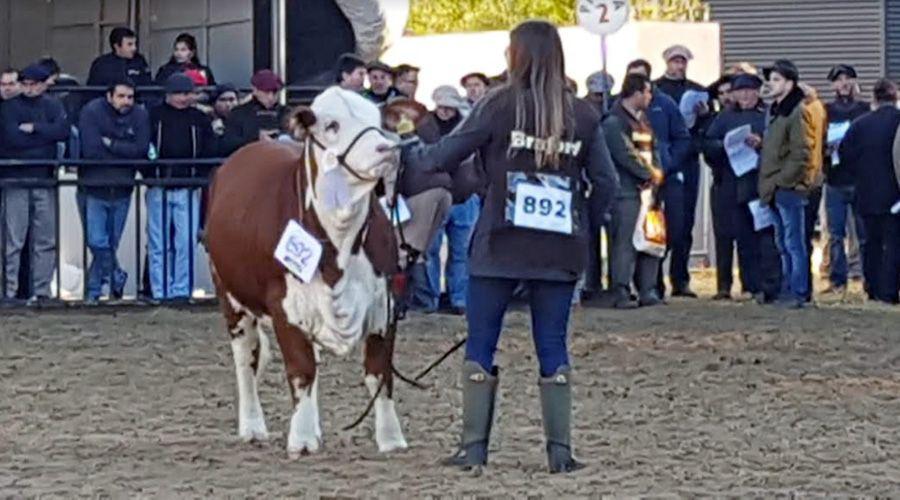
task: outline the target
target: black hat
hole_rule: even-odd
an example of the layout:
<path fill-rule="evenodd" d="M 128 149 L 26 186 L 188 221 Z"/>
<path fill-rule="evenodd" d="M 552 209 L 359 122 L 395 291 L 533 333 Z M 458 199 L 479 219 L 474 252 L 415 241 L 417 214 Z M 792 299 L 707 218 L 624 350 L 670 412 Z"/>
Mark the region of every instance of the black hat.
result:
<path fill-rule="evenodd" d="M 188 76 L 182 73 L 175 73 L 167 78 L 164 84 L 164 89 L 166 94 L 189 93 L 195 91 L 195 85 L 192 79 Z"/>
<path fill-rule="evenodd" d="M 843 74 L 853 79 L 857 78 L 857 72 L 852 66 L 844 64 L 838 64 L 831 68 L 828 74 L 827 79 L 832 82 L 838 79 L 839 76 Z"/>
<path fill-rule="evenodd" d="M 460 81 L 460 85 L 464 86 L 465 81 L 471 78 L 476 78 L 483 82 L 486 86 L 490 86 L 490 80 L 484 73 L 478 72 L 473 72 L 465 75 L 461 77 Z"/>
<path fill-rule="evenodd" d="M 32 64 L 23 69 L 20 75 L 20 80 L 25 81 L 44 82 L 51 76 L 49 70 L 43 65 L 35 63 L 37 64 Z"/>
<path fill-rule="evenodd" d="M 240 96 L 237 88 L 234 84 L 226 82 L 216 85 L 213 95 L 211 96 L 211 100 L 214 101 L 224 94 L 230 92 L 234 93 L 236 96 Z"/>
<path fill-rule="evenodd" d="M 772 72 L 776 72 L 785 78 L 785 79 L 794 81 L 795 83 L 799 81 L 799 71 L 796 65 L 792 61 L 784 59 L 779 59 L 774 62 L 772 66 L 764 69 L 763 72 L 766 79 L 768 80 Z"/>
<path fill-rule="evenodd" d="M 758 76 L 750 74 L 740 74 L 732 77 L 731 83 L 732 85 L 732 90 L 752 89 L 757 90 L 763 85 L 763 81 Z"/>
<path fill-rule="evenodd" d="M 367 71 L 371 72 L 372 71 L 381 71 L 389 75 L 393 75 L 393 68 L 386 64 L 380 61 L 373 61 L 367 65 Z"/>

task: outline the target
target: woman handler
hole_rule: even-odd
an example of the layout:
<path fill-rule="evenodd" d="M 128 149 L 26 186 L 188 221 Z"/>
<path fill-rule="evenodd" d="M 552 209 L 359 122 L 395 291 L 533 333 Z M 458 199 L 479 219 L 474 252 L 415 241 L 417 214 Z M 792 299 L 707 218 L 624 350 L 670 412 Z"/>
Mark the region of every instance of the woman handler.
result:
<path fill-rule="evenodd" d="M 466 468 L 486 464 L 498 377 L 494 356 L 506 310 L 517 284 L 523 281 L 529 291 L 533 333 L 540 367 L 540 393 L 550 472 L 568 472 L 583 467 L 572 456 L 570 439 L 571 421 L 571 371 L 567 348 L 567 328 L 574 287 L 587 261 L 585 176 L 604 202 L 599 208 L 606 212 L 618 183 L 596 112 L 566 89 L 564 56 L 556 27 L 544 21 L 528 21 L 517 26 L 510 35 L 507 82 L 479 101 L 471 115 L 450 134 L 434 145 L 417 147 L 403 153 L 406 168 L 450 172 L 476 150 L 484 161 L 487 189 L 470 248 L 470 278 L 467 302 L 468 337 L 463 372 L 463 427 L 460 449 L 446 463 Z"/>

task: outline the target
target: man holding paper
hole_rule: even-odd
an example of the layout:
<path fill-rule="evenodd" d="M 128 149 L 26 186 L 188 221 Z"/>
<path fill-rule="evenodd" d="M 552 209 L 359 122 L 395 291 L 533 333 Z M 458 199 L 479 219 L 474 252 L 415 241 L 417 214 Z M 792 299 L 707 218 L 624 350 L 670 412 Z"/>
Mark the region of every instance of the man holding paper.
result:
<path fill-rule="evenodd" d="M 828 120 L 828 133 L 825 164 L 826 181 L 824 191 L 828 231 L 829 278 L 831 287 L 825 292 L 843 294 L 846 289 L 849 273 L 854 264 L 859 268 L 861 253 L 865 244 L 865 236 L 862 220 L 853 207 L 855 199 L 854 179 L 849 169 L 843 165 L 839 153 L 839 147 L 853 121 L 868 113 L 872 106 L 867 102 L 857 99 L 859 89 L 855 68 L 842 64 L 833 67 L 827 76 L 835 92 L 835 100 L 826 105 Z M 849 238 L 851 251 L 849 256 L 845 249 L 845 243 Z"/>
<path fill-rule="evenodd" d="M 713 174 L 713 184 L 711 190 L 711 203 L 716 250 L 717 292 L 714 300 L 730 300 L 733 280 L 733 255 L 736 247 L 743 291 L 756 295 L 763 293 L 762 301 L 775 299 L 780 287 L 780 259 L 774 238 L 774 229 L 771 225 L 755 230 L 753 213 L 749 204 L 758 200 L 757 185 L 760 138 L 765 132 L 765 111 L 759 96 L 762 80 L 754 74 L 742 74 L 730 78 L 732 98 L 736 104 L 721 112 L 713 121 L 706 132 L 703 147 L 703 154 Z"/>
<path fill-rule="evenodd" d="M 853 122 L 842 142 L 839 151 L 842 161 L 842 168 L 847 168 L 854 180 L 857 195 L 856 207 L 863 218 L 867 237 L 863 262 L 867 293 L 871 299 L 894 304 L 898 303 L 898 282 L 900 278 L 900 215 L 892 213 L 892 208 L 900 199 L 900 188 L 895 178 L 892 154 L 895 133 L 900 125 L 900 111 L 896 107 L 898 91 L 896 85 L 888 79 L 882 79 L 875 83 L 874 90 L 876 110 Z"/>

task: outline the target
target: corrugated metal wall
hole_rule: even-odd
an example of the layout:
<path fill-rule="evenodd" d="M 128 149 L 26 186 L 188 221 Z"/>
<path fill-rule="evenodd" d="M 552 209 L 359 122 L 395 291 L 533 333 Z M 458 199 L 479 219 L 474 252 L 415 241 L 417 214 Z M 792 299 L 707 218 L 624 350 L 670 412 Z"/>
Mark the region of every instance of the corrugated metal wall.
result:
<path fill-rule="evenodd" d="M 768 65 L 777 58 L 789 58 L 797 64 L 801 72 L 801 79 L 829 95 L 827 73 L 834 64 L 845 63 L 853 65 L 860 74 L 860 81 L 864 94 L 869 94 L 873 82 L 885 73 L 884 18 L 885 0 L 798 0 L 794 1 L 776 0 L 708 0 L 712 20 L 720 23 L 722 27 L 724 61 L 726 65 L 740 61 L 747 61 L 759 65 Z M 895 24 L 894 35 L 900 48 L 900 33 L 895 33 L 900 24 Z M 900 50 L 898 51 L 898 69 L 900 69 Z M 889 4 L 900 3 L 893 0 L 888 0 Z M 900 15 L 900 5 L 894 8 Z"/>
<path fill-rule="evenodd" d="M 885 62 L 887 75 L 896 80 L 900 79 L 900 0 L 885 0 Z"/>

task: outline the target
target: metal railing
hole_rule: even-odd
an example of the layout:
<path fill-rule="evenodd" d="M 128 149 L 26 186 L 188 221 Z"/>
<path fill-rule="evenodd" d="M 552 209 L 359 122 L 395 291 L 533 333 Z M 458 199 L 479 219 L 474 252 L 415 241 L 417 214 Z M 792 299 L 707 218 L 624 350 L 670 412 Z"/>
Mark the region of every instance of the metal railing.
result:
<path fill-rule="evenodd" d="M 36 189 L 51 190 L 54 204 L 55 297 L 36 302 L 8 296 L 7 289 L 9 207 L 3 206 L 0 212 L 0 271 L 0 295 L 4 306 L 18 306 L 34 304 L 45 306 L 82 304 L 86 302 L 90 277 L 90 262 L 88 258 L 89 227 L 86 206 L 81 206 L 81 195 L 85 201 L 90 195 L 88 188 L 125 188 L 134 191 L 129 195 L 134 202 L 134 226 L 134 294 L 115 300 L 104 301 L 105 304 L 128 305 L 142 304 L 153 305 L 170 303 L 183 304 L 209 304 L 209 299 L 194 297 L 195 285 L 195 264 L 197 257 L 199 233 L 203 215 L 195 204 L 204 202 L 202 197 L 195 202 L 195 195 L 208 187 L 210 176 L 201 172 L 206 168 L 215 168 L 223 162 L 223 158 L 200 159 L 116 160 L 55 159 L 51 160 L 0 160 L 0 204 L 5 204 L 9 190 L 19 189 L 28 193 L 29 231 L 33 230 L 32 195 Z M 81 297 L 63 297 L 62 273 L 62 248 L 75 242 L 63 242 L 62 231 L 63 211 L 59 193 L 65 188 L 74 188 L 81 224 L 81 267 L 83 275 Z M 187 189 L 187 218 L 188 297 L 170 297 L 169 245 L 175 245 L 175 240 L 171 237 L 173 220 L 168 215 L 168 198 L 175 189 Z M 162 200 L 160 214 L 162 250 L 162 295 L 155 298 L 147 287 L 144 271 L 150 271 L 142 258 L 150 255 L 142 240 L 142 211 L 149 209 L 142 204 L 141 192 L 160 187 Z M 147 178 L 136 176 L 130 180 L 87 180 L 69 175 L 79 169 L 104 166 L 130 168 L 135 172 L 153 170 Z M 3 177 L 2 172 L 10 167 L 42 168 L 53 167 L 52 178 L 26 177 Z M 31 248 L 22 247 L 20 257 L 25 254 L 31 263 L 27 286 L 30 295 L 34 293 L 35 276 L 33 242 Z M 114 293 L 116 265 L 111 265 L 107 277 L 111 297 Z M 188 177 L 174 177 L 167 175 L 167 170 L 173 167 L 187 168 Z M 112 248 L 111 252 L 114 257 L 118 249 Z M 151 237 L 149 226 L 147 238 Z M 121 240 L 120 247 L 127 243 Z M 176 234 L 175 238 L 184 237 Z"/>

